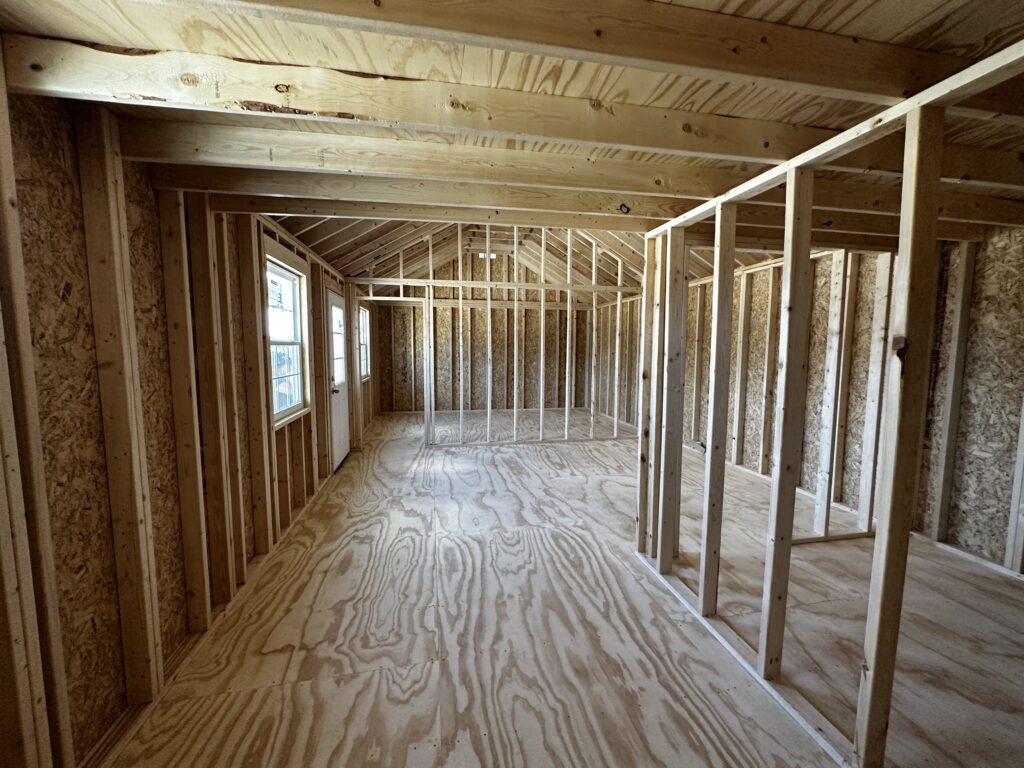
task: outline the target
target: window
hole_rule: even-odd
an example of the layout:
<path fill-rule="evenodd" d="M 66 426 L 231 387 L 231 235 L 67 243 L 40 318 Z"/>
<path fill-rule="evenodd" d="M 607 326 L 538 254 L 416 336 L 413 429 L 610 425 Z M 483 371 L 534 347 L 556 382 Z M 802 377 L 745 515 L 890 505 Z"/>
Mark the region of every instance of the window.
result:
<path fill-rule="evenodd" d="M 301 275 L 269 260 L 266 274 L 268 297 L 267 317 L 270 346 L 273 413 L 276 417 L 305 406 L 305 369 L 303 307 L 303 280 Z"/>
<path fill-rule="evenodd" d="M 338 305 L 331 305 L 332 365 L 333 384 L 338 385 L 344 385 L 346 380 L 345 334 L 344 313 Z"/>
<path fill-rule="evenodd" d="M 370 332 L 370 313 L 368 308 L 362 307 L 359 312 L 359 351 L 360 375 L 361 379 L 367 379 L 370 375 L 369 342 Z"/>

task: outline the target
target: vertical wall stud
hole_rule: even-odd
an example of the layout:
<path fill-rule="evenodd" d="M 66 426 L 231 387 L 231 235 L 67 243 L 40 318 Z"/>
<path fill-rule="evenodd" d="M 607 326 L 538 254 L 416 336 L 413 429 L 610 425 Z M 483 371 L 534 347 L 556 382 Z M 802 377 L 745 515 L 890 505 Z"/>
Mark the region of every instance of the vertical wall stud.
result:
<path fill-rule="evenodd" d="M 770 472 L 774 431 L 773 426 L 774 403 L 776 395 L 776 383 L 779 337 L 779 302 L 781 269 L 770 268 L 767 275 L 769 281 L 768 292 L 768 314 L 766 320 L 766 349 L 762 385 L 762 426 L 760 440 L 760 453 L 758 471 L 765 475 Z"/>
<path fill-rule="evenodd" d="M 657 265 L 659 256 L 656 239 L 645 239 L 645 260 L 643 276 L 643 290 L 641 296 L 639 359 L 637 369 L 637 414 L 638 451 L 637 538 L 637 551 L 643 553 L 647 551 L 647 524 L 649 493 L 648 479 L 650 472 L 649 450 L 650 446 L 651 374 L 655 349 L 652 342 L 655 295 L 657 283 Z"/>
<path fill-rule="evenodd" d="M 690 437 L 692 441 L 700 441 L 704 436 L 701 430 L 702 402 L 702 396 L 704 391 L 702 353 L 704 347 L 705 327 L 706 285 L 702 284 L 696 287 L 696 311 L 694 335 L 694 342 L 695 352 L 692 388 L 690 393 L 691 401 L 690 405 L 691 413 L 691 433 Z"/>
<path fill-rule="evenodd" d="M 738 319 L 733 400 L 733 436 L 731 460 L 733 464 L 740 465 L 743 461 L 745 449 L 746 396 L 748 376 L 749 334 L 751 317 L 752 289 L 753 273 L 745 272 L 741 274 L 738 309 Z"/>

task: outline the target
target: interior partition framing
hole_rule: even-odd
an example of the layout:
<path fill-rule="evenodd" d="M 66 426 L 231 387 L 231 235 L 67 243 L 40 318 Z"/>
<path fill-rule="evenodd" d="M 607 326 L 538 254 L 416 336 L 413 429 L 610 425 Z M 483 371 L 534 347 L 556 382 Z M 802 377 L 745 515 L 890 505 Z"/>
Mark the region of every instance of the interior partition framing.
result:
<path fill-rule="evenodd" d="M 658 308 L 666 293 L 655 277 L 664 238 L 715 216 L 717 241 L 713 282 L 716 308 L 719 295 L 731 295 L 732 263 L 720 260 L 730 227 L 729 207 L 786 184 L 786 208 L 778 354 L 779 388 L 773 421 L 772 479 L 759 644 L 756 654 L 714 614 L 715 603 L 705 592 L 719 548 L 714 505 L 719 487 L 717 467 L 724 462 L 723 429 L 715 429 L 722 396 L 715 379 L 728 377 L 728 362 L 713 352 L 707 432 L 704 527 L 701 543 L 701 595 L 696 595 L 673 575 L 661 577 L 680 599 L 735 656 L 842 765 L 851 762 L 859 768 L 881 768 L 884 764 L 912 511 L 916 495 L 926 406 L 937 276 L 935 265 L 944 107 L 986 90 L 1024 71 L 1024 42 L 1019 42 L 668 222 L 647 233 L 641 378 L 657 382 L 667 365 L 657 327 Z M 869 386 L 884 387 L 879 421 L 867 428 L 881 433 L 869 499 L 873 508 L 863 527 L 869 527 L 872 515 L 878 519 L 868 604 L 860 688 L 852 743 L 836 730 L 795 689 L 774 684 L 782 669 L 795 497 L 803 439 L 810 288 L 813 169 L 904 127 L 906 131 L 898 255 L 893 261 L 888 330 L 882 330 L 885 346 L 872 339 L 872 358 L 884 363 L 884 384 L 869 381 Z M 676 511 L 659 508 L 647 489 L 649 481 L 656 485 L 663 468 L 653 460 L 654 435 L 668 430 L 664 389 L 641 387 L 641 428 L 639 437 L 638 546 L 640 558 L 656 573 L 668 571 L 646 532 L 669 527 Z M 834 308 L 836 334 L 829 357 L 836 385 L 826 395 L 830 400 L 828 431 L 834 435 L 840 412 L 843 303 Z M 848 290 L 847 262 L 842 258 L 833 275 L 840 291 Z M 820 470 L 832 475 L 834 455 L 822 448 Z M 1019 507 L 1024 469 L 1018 467 L 1013 503 Z M 722 339 L 717 310 L 713 312 L 712 340 Z M 1008 556 L 1019 544 L 1012 520 Z M 831 483 L 823 493 L 822 503 L 832 501 Z"/>

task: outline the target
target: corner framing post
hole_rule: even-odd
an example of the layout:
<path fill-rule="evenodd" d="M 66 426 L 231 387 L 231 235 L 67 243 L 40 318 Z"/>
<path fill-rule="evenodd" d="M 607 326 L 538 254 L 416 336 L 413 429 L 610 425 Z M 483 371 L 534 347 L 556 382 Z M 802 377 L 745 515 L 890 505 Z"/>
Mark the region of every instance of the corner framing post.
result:
<path fill-rule="evenodd" d="M 572 353 L 573 347 L 573 336 L 572 332 L 573 320 L 572 272 L 573 242 L 574 233 L 572 229 L 567 229 L 566 281 L 566 336 L 565 340 L 564 421 L 564 439 L 568 441 L 570 434 L 570 412 L 572 403 L 574 362 Z"/>
<path fill-rule="evenodd" d="M 784 251 L 781 284 L 781 311 L 778 386 L 775 409 L 772 483 L 757 665 L 759 673 L 766 679 L 777 679 L 781 669 L 792 542 L 795 495 L 800 473 L 805 407 L 811 288 L 810 242 L 813 190 L 813 171 L 809 168 L 796 168 L 787 173 Z"/>
<path fill-rule="evenodd" d="M 640 355 L 638 363 L 637 378 L 638 489 L 637 496 L 637 552 L 644 553 L 647 549 L 647 523 L 649 488 L 648 484 L 650 435 L 652 354 L 655 350 L 652 341 L 657 264 L 659 256 L 655 239 L 646 239 L 645 244 L 645 261 L 643 277 L 643 291 L 641 295 L 640 326 Z"/>
<path fill-rule="evenodd" d="M 679 548 L 682 454 L 683 438 L 682 419 L 684 404 L 682 394 L 685 378 L 686 352 L 686 328 L 689 272 L 685 230 L 669 229 L 665 258 L 664 336 L 663 355 L 664 372 L 662 389 L 661 456 L 658 490 L 660 498 L 657 534 L 657 563 L 659 573 L 670 573 L 674 557 Z"/>
<path fill-rule="evenodd" d="M 598 304 L 597 287 L 597 272 L 598 250 L 596 242 L 592 242 L 591 300 L 590 328 L 591 332 L 590 357 L 590 426 L 589 435 L 593 439 L 595 435 L 598 394 Z"/>
<path fill-rule="evenodd" d="M 434 328 L 434 285 L 427 285 L 424 294 L 424 325 L 423 332 L 424 354 L 424 406 L 426 425 L 426 445 L 433 445 L 436 441 L 434 418 L 436 404 L 435 391 L 435 364 L 434 355 L 435 351 Z M 433 234 L 427 236 L 428 264 L 428 276 L 431 282 L 434 278 L 433 243 Z"/>
<path fill-rule="evenodd" d="M 463 223 L 458 223 L 457 228 L 457 254 L 459 286 L 458 290 L 459 330 L 459 345 L 458 349 L 459 363 L 459 443 L 464 443 L 465 381 L 466 377 L 464 347 L 465 327 L 464 288 L 463 283 Z"/>
<path fill-rule="evenodd" d="M 518 441 L 519 384 L 519 281 L 519 226 L 513 226 L 513 281 L 514 285 L 513 294 L 513 442 Z"/>
<path fill-rule="evenodd" d="M 491 234 L 489 223 L 485 229 L 485 251 L 486 281 L 488 285 L 486 289 L 486 338 L 487 342 L 486 359 L 487 368 L 486 395 L 486 443 L 491 441 L 492 406 L 493 394 L 493 354 L 492 321 L 491 256 Z"/>
<path fill-rule="evenodd" d="M 539 440 L 544 440 L 544 416 L 546 389 L 546 373 L 545 368 L 546 346 L 546 329 L 545 325 L 546 315 L 546 291 L 542 288 L 540 292 L 540 311 L 539 370 Z M 546 228 L 542 228 L 541 235 L 540 270 L 539 276 L 542 287 L 545 281 L 546 271 Z"/>
<path fill-rule="evenodd" d="M 932 493 L 936 505 L 929 529 L 930 536 L 937 541 L 947 540 L 948 520 L 959 425 L 961 393 L 968 335 L 977 243 L 963 242 L 958 245 L 961 251 L 957 270 L 953 278 L 954 284 L 951 325 L 952 335 L 948 369 L 938 400 L 941 411 L 945 418 L 940 420 L 941 432 L 936 447 L 938 458 L 936 463 L 938 470 L 934 475 Z"/>
<path fill-rule="evenodd" d="M 918 488 L 921 449 L 926 412 L 934 310 L 938 284 L 936 228 L 945 113 L 941 107 L 923 107 L 907 115 L 898 258 L 894 264 L 891 332 L 892 344 L 887 356 L 883 422 L 889 426 L 882 433 L 876 494 L 878 522 L 868 600 L 865 641 L 854 738 L 854 755 L 857 768 L 882 768 L 884 761 L 909 543 L 909 534 Z"/>
<path fill-rule="evenodd" d="M 714 616 L 717 612 L 721 538 L 723 510 L 729 394 L 729 363 L 731 343 L 732 302 L 735 264 L 736 208 L 735 203 L 718 204 L 716 215 L 711 344 L 710 381 L 705 461 L 701 549 L 699 587 L 699 605 L 702 616 Z"/>
<path fill-rule="evenodd" d="M 649 482 L 645 539 L 645 544 L 649 557 L 658 558 L 658 542 L 655 531 L 660 519 L 660 473 L 662 465 L 662 432 L 661 427 L 664 402 L 663 395 L 665 340 L 665 305 L 666 267 L 668 244 L 666 234 L 655 239 L 655 249 L 657 254 L 651 332 L 650 397 L 651 402 L 648 429 L 648 468 Z"/>
<path fill-rule="evenodd" d="M 622 260 L 619 258 L 617 273 L 617 285 L 620 289 L 616 295 L 615 326 L 614 368 L 613 389 L 613 437 L 618 439 L 620 427 L 620 396 L 621 356 L 622 336 L 621 332 L 622 308 L 623 268 Z M 688 273 L 684 273 L 684 280 L 688 280 Z"/>

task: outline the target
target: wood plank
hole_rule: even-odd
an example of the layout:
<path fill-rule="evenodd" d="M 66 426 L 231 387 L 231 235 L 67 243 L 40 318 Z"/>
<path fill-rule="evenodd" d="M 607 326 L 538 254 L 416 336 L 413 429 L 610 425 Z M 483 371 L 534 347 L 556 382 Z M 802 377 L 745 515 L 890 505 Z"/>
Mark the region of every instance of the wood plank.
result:
<path fill-rule="evenodd" d="M 775 409 L 772 487 L 769 514 L 757 666 L 759 672 L 765 679 L 778 679 L 781 669 L 793 530 L 795 496 L 800 474 L 805 407 L 811 288 L 809 213 L 813 195 L 813 173 L 809 169 L 795 168 L 787 174 L 788 221 L 781 281 L 781 308 L 778 385 Z"/>
<path fill-rule="evenodd" d="M 771 460 L 773 448 L 774 425 L 773 418 L 775 409 L 777 365 L 779 346 L 779 310 L 781 269 L 772 268 L 768 272 L 768 310 L 766 319 L 764 368 L 762 378 L 762 425 L 760 439 L 760 454 L 758 471 L 765 476 L 771 471 Z"/>
<path fill-rule="evenodd" d="M 935 238 L 938 180 L 945 112 L 937 106 L 912 111 L 907 117 L 904 199 L 899 256 L 894 266 L 890 337 L 893 345 L 887 357 L 883 423 L 889 426 L 882 432 L 876 494 L 878 526 L 875 542 L 854 745 L 855 763 L 866 768 L 882 767 L 884 761 L 903 596 L 910 528 L 917 496 L 931 354 L 935 304 L 938 284 L 937 253 Z"/>
<path fill-rule="evenodd" d="M 1008 521 L 1007 540 L 1004 555 L 1004 567 L 1016 573 L 1024 573 L 1024 403 L 1022 403 L 1022 410 L 1018 438 L 1017 453 L 1014 467 L 1014 477 Z"/>
<path fill-rule="evenodd" d="M 953 294 L 951 298 L 952 314 L 950 321 L 951 337 L 944 380 L 935 402 L 936 413 L 935 420 L 940 425 L 935 448 L 937 454 L 936 464 L 937 470 L 932 479 L 931 493 L 935 505 L 929 532 L 932 538 L 938 541 L 946 541 L 959 426 L 961 394 L 968 339 L 977 246 L 973 243 L 959 243 L 959 258 L 956 271 L 952 274 Z"/>
<path fill-rule="evenodd" d="M 819 440 L 819 455 L 817 459 L 815 517 L 814 530 L 817 535 L 824 536 L 828 534 L 833 492 L 833 470 L 840 381 L 844 308 L 847 301 L 846 288 L 846 278 L 848 266 L 848 251 L 844 250 L 832 254 L 825 361 L 824 365 Z"/>
<path fill-rule="evenodd" d="M 892 253 L 883 253 L 876 256 L 876 276 L 873 297 L 873 307 L 867 383 L 866 388 L 864 426 L 862 437 L 862 451 L 858 511 L 858 529 L 866 531 L 873 525 L 875 502 L 874 494 L 877 472 L 877 463 L 881 424 L 886 352 L 888 341 L 889 315 L 893 257 Z"/>
<path fill-rule="evenodd" d="M 242 435 L 239 426 L 239 406 L 237 398 L 233 319 L 233 295 L 230 275 L 235 269 L 227 239 L 227 218 L 225 214 L 214 214 L 215 241 L 218 261 L 217 282 L 221 346 L 220 363 L 223 369 L 224 396 L 223 407 L 226 421 L 228 454 L 228 483 L 231 506 L 231 526 L 235 564 L 235 578 L 238 585 L 245 584 L 247 577 L 244 483 L 241 456 Z"/>
<path fill-rule="evenodd" d="M 0 206 L 0 308 L 15 428 L 25 526 L 33 586 L 44 688 L 49 719 L 48 734 L 50 756 L 56 768 L 71 768 L 75 761 L 59 610 L 59 601 L 44 466 L 37 386 L 22 241 L 5 68 L 0 65 L 0 199 L 7 202 Z"/>
<path fill-rule="evenodd" d="M 650 417 L 649 426 L 648 455 L 649 459 L 647 529 L 645 533 L 646 551 L 649 557 L 658 559 L 658 541 L 656 533 L 660 518 L 660 469 L 662 465 L 662 433 L 661 426 L 664 407 L 664 392 L 665 310 L 668 241 L 667 234 L 658 237 L 655 243 L 656 262 L 653 295 L 653 313 L 651 326 Z"/>
<path fill-rule="evenodd" d="M 360 306 L 355 288 L 351 283 L 345 283 L 346 326 L 349 330 L 348 337 L 349 379 L 354 385 L 350 387 L 351 407 L 351 447 L 356 450 L 361 449 L 363 439 L 364 419 L 370 404 L 364 401 L 360 357 L 360 337 L 362 320 Z M 335 466 L 331 466 L 328 471 L 332 472 Z"/>
<path fill-rule="evenodd" d="M 727 437 L 734 270 L 735 259 L 736 205 L 723 204 L 716 213 L 716 239 L 713 286 L 710 373 L 704 480 L 699 595 L 701 616 L 714 616 L 717 612 Z"/>
<path fill-rule="evenodd" d="M 564 439 L 568 440 L 570 436 L 570 418 L 571 410 L 574 404 L 574 386 L 575 358 L 574 351 L 575 345 L 574 322 L 572 282 L 573 272 L 573 229 L 568 229 L 566 235 L 566 265 L 567 287 L 566 293 L 565 334 L 564 395 Z"/>
<path fill-rule="evenodd" d="M 738 318 L 735 360 L 735 372 L 733 384 L 733 399 L 732 427 L 733 435 L 731 457 L 731 462 L 738 465 L 743 463 L 745 446 L 746 397 L 749 357 L 749 331 L 751 319 L 752 288 L 753 274 L 749 272 L 741 274 L 738 307 Z"/>
<path fill-rule="evenodd" d="M 303 476 L 305 495 L 307 501 L 315 495 L 318 487 L 318 475 L 317 471 L 318 453 L 315 432 L 315 421 L 312 411 L 301 419 L 303 438 L 305 472 Z"/>
<path fill-rule="evenodd" d="M 649 505 L 649 477 L 651 470 L 650 454 L 651 414 L 652 410 L 651 395 L 651 377 L 655 362 L 653 355 L 657 349 L 653 344 L 654 324 L 654 306 L 656 301 L 658 252 L 656 240 L 646 240 L 645 245 L 645 260 L 643 290 L 641 298 L 639 358 L 637 368 L 637 411 L 636 418 L 638 438 L 637 485 L 637 512 L 636 516 L 637 530 L 636 546 L 639 553 L 647 553 L 647 532 Z"/>
<path fill-rule="evenodd" d="M 211 617 L 211 599 L 203 476 L 196 379 L 196 363 L 193 342 L 194 334 L 184 201 L 181 192 L 160 191 L 157 195 L 161 237 L 169 367 L 174 425 L 179 507 L 181 523 L 188 627 L 190 632 L 202 632 L 209 628 Z"/>
<path fill-rule="evenodd" d="M 859 266 L 862 258 L 858 252 L 847 252 L 843 316 L 841 327 L 840 364 L 836 413 L 836 419 L 832 471 L 832 499 L 839 502 L 844 499 L 845 465 L 849 400 L 849 385 L 853 361 L 852 357 L 856 328 L 856 314 L 861 298 L 859 287 Z"/>
<path fill-rule="evenodd" d="M 309 358 L 311 365 L 311 391 L 316 403 L 317 418 L 315 422 L 317 453 L 317 469 L 319 477 L 324 478 L 329 476 L 330 452 L 330 398 L 328 382 L 331 352 L 329 347 L 328 320 L 326 308 L 327 296 L 324 285 L 324 268 L 320 265 L 313 262 L 310 266 L 308 304 L 310 317 L 309 322 L 311 341 L 309 352 Z"/>
<path fill-rule="evenodd" d="M 623 337 L 622 324 L 622 293 L 616 294 L 614 334 L 613 369 L 612 385 L 613 389 L 613 404 L 612 409 L 613 423 L 613 438 L 618 438 L 620 426 L 622 342 Z M 617 285 L 623 286 L 623 265 L 621 259 L 618 266 Z M 684 279 L 688 279 L 688 272 L 684 272 Z M 684 312 L 684 329 L 685 331 L 686 314 Z M 688 301 L 688 285 L 685 299 Z"/>
<path fill-rule="evenodd" d="M 589 379 L 590 422 L 589 433 L 592 439 L 595 434 L 598 400 L 598 349 L 599 345 L 598 332 L 598 297 L 596 289 L 598 284 L 598 248 L 596 242 L 593 242 L 591 251 L 591 285 L 594 290 L 591 295 L 592 303 L 589 319 L 590 332 Z"/>
<path fill-rule="evenodd" d="M 659 515 L 657 521 L 657 560 L 659 573 L 670 573 L 674 557 L 679 548 L 683 434 L 684 390 L 687 340 L 686 325 L 687 313 L 689 264 L 684 230 L 673 230 L 668 233 L 665 254 L 665 263 L 664 337 L 660 364 L 665 368 L 662 380 L 662 417 L 658 426 L 661 432 L 661 462 L 658 468 Z M 616 360 L 615 372 L 616 390 L 618 379 L 618 361 Z M 621 293 L 616 309 L 621 316 Z"/>
<path fill-rule="evenodd" d="M 209 557 L 211 594 L 214 605 L 225 604 L 231 600 L 236 589 L 234 543 L 232 532 L 232 514 L 223 369 L 221 363 L 223 359 L 218 286 L 221 266 L 217 258 L 213 217 L 207 206 L 207 195 L 200 193 L 191 193 L 186 196 L 186 210 L 196 336 L 197 378 L 200 407 L 199 411 L 201 431 L 207 531 L 210 553 Z"/>
<path fill-rule="evenodd" d="M 242 314 L 249 458 L 253 509 L 255 554 L 265 554 L 271 551 L 275 539 L 270 457 L 272 451 L 269 408 L 270 396 L 265 361 L 267 353 L 265 338 L 265 308 L 262 291 L 264 276 L 262 248 L 262 233 L 254 216 L 236 216 L 239 251 L 240 301 Z"/>
<path fill-rule="evenodd" d="M 163 668 L 144 427 L 133 302 L 130 254 L 127 233 L 122 167 L 119 153 L 116 119 L 102 108 L 91 106 L 78 109 L 76 122 L 90 291 L 94 329 L 116 565 L 127 703 L 142 704 L 153 700 L 163 685 Z"/>
<path fill-rule="evenodd" d="M 702 396 L 704 389 L 702 356 L 706 332 L 705 310 L 706 304 L 706 285 L 702 284 L 696 287 L 696 308 L 695 312 L 696 322 L 694 337 L 695 361 L 692 386 L 690 391 L 691 429 L 690 439 L 695 442 L 700 442 L 705 435 L 701 429 L 702 407 Z"/>
<path fill-rule="evenodd" d="M 334 3 L 328 8 L 315 0 L 287 0 L 269 9 L 258 0 L 239 0 L 240 7 L 258 8 L 273 18 L 333 25 L 349 29 L 415 37 L 558 58 L 564 57 L 619 67 L 633 67 L 700 78 L 743 81 L 821 96 L 890 105 L 929 84 L 963 71 L 969 60 L 947 55 L 928 53 L 870 41 L 674 5 L 608 0 L 564 3 L 555 8 L 541 0 L 519 3 L 513 8 L 475 0 L 444 11 L 424 8 L 413 0 L 400 0 L 382 8 L 355 2 Z M 1019 94 L 1015 90 L 979 101 L 983 111 L 1019 114 L 1019 104 L 1008 97 Z M 822 71 L 821 62 L 829 62 L 828 73 Z"/>

